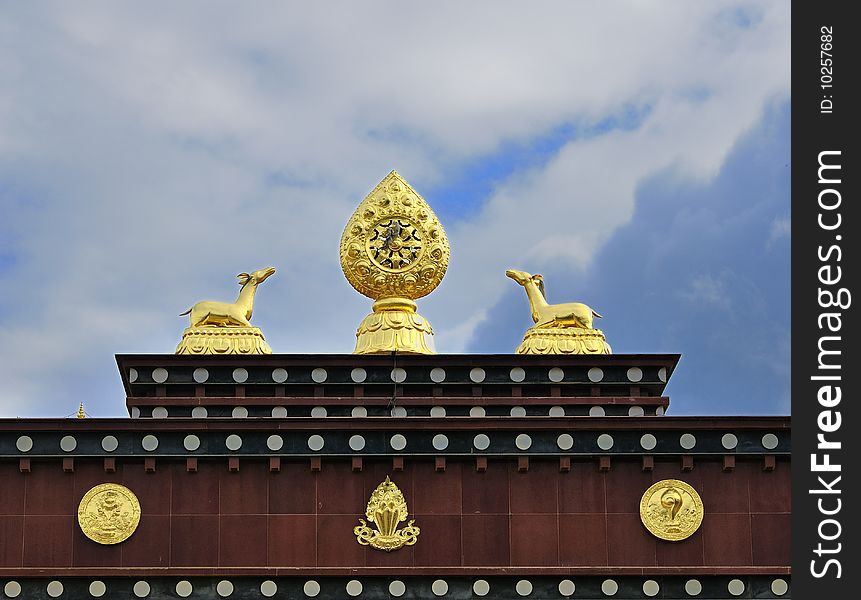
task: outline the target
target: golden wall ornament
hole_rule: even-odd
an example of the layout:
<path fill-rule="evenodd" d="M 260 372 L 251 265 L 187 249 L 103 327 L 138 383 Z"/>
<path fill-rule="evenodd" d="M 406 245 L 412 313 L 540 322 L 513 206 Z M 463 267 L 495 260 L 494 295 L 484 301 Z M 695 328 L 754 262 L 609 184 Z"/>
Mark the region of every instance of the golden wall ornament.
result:
<path fill-rule="evenodd" d="M 415 300 L 432 292 L 443 279 L 450 257 L 450 247 L 444 229 L 428 204 L 396 171 L 392 171 L 362 201 L 346 225 L 340 244 L 340 262 L 346 278 L 357 291 L 375 301 L 372 307 L 373 312 L 364 319 L 357 329 L 356 354 L 386 353 L 394 351 L 419 354 L 434 354 L 433 331 L 427 320 L 417 313 Z"/>
<path fill-rule="evenodd" d="M 83 533 L 90 539 L 100 544 L 108 545 L 119 543 L 129 538 L 134 532 L 139 524 L 141 513 L 140 503 L 134 493 L 124 486 L 112 483 L 103 483 L 92 488 L 83 496 L 78 509 L 78 523 Z"/>
<path fill-rule="evenodd" d="M 370 497 L 365 513 L 369 522 L 377 525 L 378 530 L 372 529 L 364 519 L 359 519 L 360 525 L 353 528 L 359 544 L 368 545 L 376 549 L 389 552 L 400 548 L 406 545 L 414 545 L 420 533 L 420 528 L 412 524 L 416 521 L 412 518 L 403 529 L 397 529 L 398 523 L 406 520 L 408 515 L 407 505 L 404 496 L 395 483 L 387 477 L 374 491 Z"/>
<path fill-rule="evenodd" d="M 233 303 L 210 301 L 200 301 L 179 316 L 190 315 L 190 326 L 184 330 L 181 340 L 176 349 L 176 354 L 272 354 L 271 348 L 266 342 L 261 330 L 250 323 L 253 311 L 253 303 L 258 285 L 275 273 L 275 268 L 270 267 L 249 273 L 242 273 L 237 275 L 241 289 L 237 300 Z"/>
<path fill-rule="evenodd" d="M 527 272 L 510 269 L 505 274 L 525 288 L 531 311 L 531 316 L 536 325 L 526 331 L 523 341 L 516 350 L 516 354 L 610 354 L 612 351 L 602 331 L 593 328 L 593 317 L 603 317 L 587 305 L 580 303 L 549 304 L 546 299 L 543 276 L 539 274 L 533 275 Z"/>
<path fill-rule="evenodd" d="M 655 483 L 646 490 L 640 502 L 640 516 L 644 526 L 655 536 L 666 541 L 681 541 L 693 535 L 701 525 L 704 515 L 704 508 L 701 498 L 694 488 L 684 481 L 673 479 L 667 479 Z"/>

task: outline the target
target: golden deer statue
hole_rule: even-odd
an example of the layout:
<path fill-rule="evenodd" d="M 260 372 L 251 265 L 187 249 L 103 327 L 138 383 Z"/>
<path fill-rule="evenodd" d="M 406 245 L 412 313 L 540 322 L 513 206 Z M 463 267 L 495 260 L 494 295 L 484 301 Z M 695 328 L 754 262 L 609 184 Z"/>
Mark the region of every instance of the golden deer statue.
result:
<path fill-rule="evenodd" d="M 532 312 L 532 319 L 536 323 L 535 328 L 561 327 L 575 327 L 587 329 L 592 329 L 593 317 L 603 318 L 602 316 L 585 304 L 575 302 L 559 304 L 550 304 L 546 301 L 543 278 L 540 274 L 532 275 L 526 272 L 511 269 L 506 271 L 506 275 L 524 287 L 527 294 Z"/>
<path fill-rule="evenodd" d="M 269 267 L 250 273 L 242 273 L 237 276 L 242 287 L 236 302 L 230 303 L 211 301 L 200 301 L 179 316 L 190 315 L 190 327 L 212 326 L 219 327 L 252 327 L 250 320 L 252 316 L 254 297 L 258 285 L 275 273 L 275 268 Z"/>

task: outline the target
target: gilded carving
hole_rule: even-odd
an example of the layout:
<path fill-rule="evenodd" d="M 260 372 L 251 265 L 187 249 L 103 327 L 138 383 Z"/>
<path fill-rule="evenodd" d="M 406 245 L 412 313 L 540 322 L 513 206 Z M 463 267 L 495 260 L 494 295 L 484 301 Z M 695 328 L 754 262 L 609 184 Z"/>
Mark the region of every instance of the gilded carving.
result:
<path fill-rule="evenodd" d="M 373 311 L 358 327 L 355 353 L 386 353 L 394 351 L 422 354 L 435 354 L 431 325 L 416 312 L 415 300 L 428 294 L 438 286 L 446 272 L 450 255 L 450 248 L 444 229 L 428 204 L 397 172 L 391 171 L 359 205 L 347 224 L 341 239 L 340 260 L 345 277 L 356 290 L 374 300 Z"/>
<path fill-rule="evenodd" d="M 406 545 L 414 545 L 420 533 L 420 528 L 413 525 L 414 519 L 409 520 L 404 528 L 398 529 L 398 524 L 406 520 L 408 516 L 408 509 L 404 496 L 395 483 L 388 476 L 372 493 L 367 505 L 366 512 L 367 522 L 363 519 L 359 519 L 360 525 L 353 528 L 359 544 L 368 545 L 376 549 L 389 552 L 400 548 Z M 376 524 L 377 529 L 372 529 L 367 523 Z"/>
<path fill-rule="evenodd" d="M 362 201 L 348 222 L 341 240 L 340 261 L 346 278 L 357 291 L 374 300 L 399 297 L 414 300 L 427 295 L 439 285 L 448 266 L 450 251 L 448 240 L 442 227 L 429 205 L 396 171 L 392 171 Z"/>
<path fill-rule="evenodd" d="M 240 273 L 238 277 L 241 288 L 237 301 L 231 303 L 212 301 L 200 301 L 179 316 L 189 315 L 190 325 L 183 333 L 182 338 L 176 349 L 176 354 L 271 354 L 271 349 L 266 342 L 261 330 L 250 323 L 253 312 L 254 299 L 258 285 L 276 272 L 273 266 L 249 273 Z"/>
<path fill-rule="evenodd" d="M 516 354 L 610 354 L 611 350 L 602 331 L 593 328 L 593 318 L 603 317 L 588 305 L 576 302 L 557 304 L 547 303 L 543 275 L 508 269 L 505 275 L 524 287 L 530 306 L 532 319 L 536 324 L 525 333 L 523 341 L 516 350 Z"/>
<path fill-rule="evenodd" d="M 100 544 L 108 545 L 119 543 L 129 538 L 133 534 L 139 523 L 141 514 L 141 509 L 138 499 L 131 490 L 121 485 L 112 483 L 103 483 L 92 488 L 83 496 L 78 509 L 78 523 L 83 533 L 90 539 Z"/>
<path fill-rule="evenodd" d="M 563 329 L 543 328 L 534 327 L 527 330 L 521 343 L 516 350 L 516 354 L 612 354 L 611 348 L 607 342 L 602 331 L 597 329 L 592 330 L 568 328 Z"/>
<path fill-rule="evenodd" d="M 408 299 L 387 299 L 375 302 L 375 311 L 367 316 L 362 322 L 358 330 L 355 354 L 373 353 L 381 348 L 389 348 L 427 354 L 435 353 L 433 342 L 433 331 L 427 320 L 416 312 L 416 304 Z M 392 306 L 398 306 L 399 310 L 387 310 Z"/>
<path fill-rule="evenodd" d="M 272 350 L 266 341 L 260 329 L 256 327 L 189 327 L 184 330 L 181 340 L 175 354 L 271 354 Z"/>
<path fill-rule="evenodd" d="M 640 514 L 643 525 L 655 536 L 666 541 L 681 541 L 693 535 L 701 525 L 704 515 L 704 508 L 701 498 L 694 488 L 684 481 L 673 479 L 667 479 L 655 483 L 646 490 L 640 502 Z"/>

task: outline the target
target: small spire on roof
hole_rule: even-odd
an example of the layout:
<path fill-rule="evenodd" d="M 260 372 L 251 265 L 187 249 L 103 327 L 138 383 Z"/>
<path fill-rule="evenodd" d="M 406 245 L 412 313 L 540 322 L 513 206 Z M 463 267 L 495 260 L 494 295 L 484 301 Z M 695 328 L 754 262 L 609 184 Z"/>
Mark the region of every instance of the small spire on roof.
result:
<path fill-rule="evenodd" d="M 80 419 L 86 418 L 87 416 L 85 413 L 83 403 L 80 403 L 79 408 L 77 412 L 77 418 Z"/>

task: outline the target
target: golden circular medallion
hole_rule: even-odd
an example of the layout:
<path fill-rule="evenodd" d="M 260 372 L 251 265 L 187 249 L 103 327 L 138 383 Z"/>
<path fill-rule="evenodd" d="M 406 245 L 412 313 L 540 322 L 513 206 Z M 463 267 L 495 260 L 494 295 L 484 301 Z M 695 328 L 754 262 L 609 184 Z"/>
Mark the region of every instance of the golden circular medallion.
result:
<path fill-rule="evenodd" d="M 414 300 L 430 293 L 440 284 L 448 265 L 451 250 L 445 231 L 430 207 L 397 172 L 393 171 L 361 202 L 348 222 L 342 235 L 340 249 L 340 262 L 346 278 L 357 291 L 373 299 L 400 297 Z"/>
<path fill-rule="evenodd" d="M 640 517 L 645 527 L 655 536 L 663 540 L 678 541 L 688 538 L 700 527 L 705 512 L 701 498 L 694 488 L 684 481 L 672 479 L 667 479 L 658 482 L 649 487 L 643 495 L 640 504 Z"/>
<path fill-rule="evenodd" d="M 424 248 L 421 230 L 409 219 L 395 217 L 380 220 L 369 228 L 369 233 L 366 237 L 367 252 L 372 262 L 382 270 L 392 273 L 399 273 L 410 269 L 421 260 Z"/>
<path fill-rule="evenodd" d="M 129 489 L 121 485 L 112 483 L 103 483 L 92 488 L 83 496 L 78 509 L 78 522 L 81 529 L 86 536 L 95 542 L 106 545 L 119 543 L 130 537 L 134 532 L 139 524 L 141 513 L 140 503 L 134 493 Z"/>

